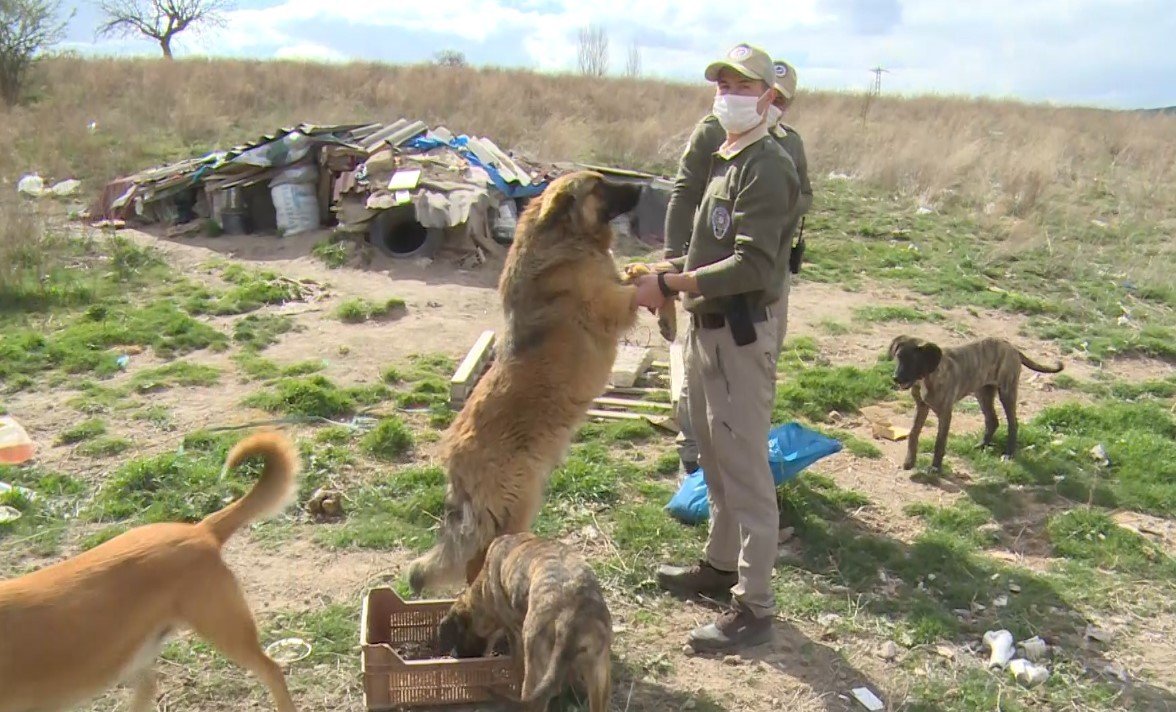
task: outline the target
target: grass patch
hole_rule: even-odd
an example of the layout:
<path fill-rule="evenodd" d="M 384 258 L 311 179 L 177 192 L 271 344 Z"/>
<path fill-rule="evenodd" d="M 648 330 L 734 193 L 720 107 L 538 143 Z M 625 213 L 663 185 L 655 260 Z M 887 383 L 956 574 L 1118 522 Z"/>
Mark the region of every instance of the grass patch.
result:
<path fill-rule="evenodd" d="M 227 343 L 226 337 L 212 327 L 197 321 L 168 301 L 157 301 L 142 307 L 123 304 L 102 303 L 94 305 L 59 329 L 46 333 L 41 329 L 16 329 L 0 334 L 0 383 L 11 385 L 12 379 L 22 376 L 33 376 L 52 369 L 60 369 L 69 374 L 92 373 L 106 377 L 119 370 L 119 347 L 133 345 L 152 348 L 157 357 L 170 358 L 206 348 L 222 349 Z"/>
<path fill-rule="evenodd" d="M 402 315 L 406 310 L 406 303 L 400 298 L 391 298 L 381 303 L 375 303 L 362 298 L 353 298 L 340 303 L 336 309 L 336 318 L 346 323 L 360 323 L 375 319 L 379 319 Z"/>
<path fill-rule="evenodd" d="M 288 333 L 301 330 L 291 317 L 283 315 L 249 314 L 236 321 L 233 328 L 233 340 L 249 351 L 260 351 L 278 342 L 281 336 Z"/>
<path fill-rule="evenodd" d="M 128 399 L 129 393 L 126 388 L 112 388 L 104 386 L 92 381 L 87 380 L 80 382 L 77 386 L 78 394 L 67 401 L 68 405 L 83 413 L 91 415 L 125 409 L 133 407 L 133 401 Z"/>
<path fill-rule="evenodd" d="M 106 422 L 100 419 L 91 419 L 82 422 L 61 432 L 58 437 L 57 442 L 60 444 L 74 444 L 89 440 L 105 434 L 106 430 Z"/>
<path fill-rule="evenodd" d="M 998 530 L 991 527 L 994 522 L 991 514 L 988 510 L 969 501 L 962 501 L 948 507 L 939 507 L 926 503 L 913 503 L 904 508 L 905 514 L 923 519 L 929 530 L 953 536 L 975 547 L 983 548 L 996 544 L 999 540 Z"/>
<path fill-rule="evenodd" d="M 326 545 L 339 548 L 350 547 L 387 550 L 403 546 L 419 551 L 431 543 L 434 535 L 429 531 L 443 513 L 445 472 L 439 467 L 411 467 L 381 476 L 373 483 L 355 493 L 350 513 L 344 524 L 323 526 L 317 533 L 316 539 Z"/>
<path fill-rule="evenodd" d="M 895 394 L 890 369 L 884 364 L 878 364 L 868 370 L 850 366 L 816 366 L 792 371 L 783 376 L 778 384 L 772 422 L 783 422 L 797 418 L 803 418 L 819 423 L 827 422 L 829 413 L 835 411 L 845 414 L 857 412 L 863 406 L 887 399 Z"/>
<path fill-rule="evenodd" d="M 307 293 L 304 284 L 288 279 L 268 270 L 254 271 L 237 264 L 228 264 L 221 269 L 221 277 L 231 285 L 228 289 L 218 293 L 205 289 L 200 289 L 190 295 L 184 306 L 190 313 L 222 316 L 244 314 L 268 305 L 278 305 L 304 299 Z"/>
<path fill-rule="evenodd" d="M 381 401 L 389 394 L 383 385 L 340 388 L 323 375 L 283 378 L 273 383 L 271 387 L 250 396 L 244 401 L 245 405 L 284 415 L 334 418 L 353 413 L 359 405 L 372 405 Z"/>
<path fill-rule="evenodd" d="M 0 505 L 12 507 L 21 512 L 21 517 L 13 521 L 0 523 L 0 561 L 15 563 L 24 556 L 51 556 L 57 553 L 77 506 L 87 492 L 84 484 L 70 476 L 36 467 L 21 467 L 0 465 L 0 481 L 31 491 L 31 495 L 21 490 L 15 489 L 0 492 Z"/>
<path fill-rule="evenodd" d="M 845 323 L 830 319 L 824 319 L 818 323 L 818 327 L 825 333 L 832 336 L 841 336 L 853 333 L 853 328 Z"/>
<path fill-rule="evenodd" d="M 970 462 L 977 472 L 988 478 L 1020 485 L 1036 485 L 1046 492 L 1056 492 L 1074 501 L 1087 501 L 1111 508 L 1122 507 L 1166 517 L 1176 516 L 1176 415 L 1156 401 L 1110 402 L 1091 405 L 1068 403 L 1048 408 L 1020 428 L 1018 453 L 1012 462 L 1000 461 L 1004 430 L 998 431 L 996 447 L 989 451 L 978 449 L 979 434 L 951 438 L 948 449 Z M 1104 447 L 1110 462 L 1105 467 L 1090 452 L 1097 445 Z"/>
<path fill-rule="evenodd" d="M 565 463 L 551 475 L 548 485 L 548 497 L 558 502 L 564 502 L 583 507 L 593 504 L 614 504 L 620 501 L 623 487 L 635 481 L 639 474 L 637 468 L 610 457 L 606 448 L 596 443 L 574 445 Z"/>
<path fill-rule="evenodd" d="M 259 356 L 254 353 L 248 352 L 234 355 L 232 359 L 242 374 L 250 380 L 265 381 L 283 377 L 294 377 L 310 375 L 323 370 L 326 366 L 326 362 L 321 360 L 307 360 L 284 365 L 280 365 L 273 361 Z"/>
<path fill-rule="evenodd" d="M 220 371 L 215 367 L 183 361 L 175 361 L 164 366 L 145 370 L 137 373 L 131 378 L 130 386 L 134 391 L 142 393 L 164 390 L 175 386 L 204 387 L 215 385 L 219 381 Z"/>
<path fill-rule="evenodd" d="M 1046 529 L 1056 554 L 1065 558 L 1085 562 L 1094 566 L 1130 573 L 1169 577 L 1176 577 L 1176 562 L 1164 555 L 1161 549 L 1141 536 L 1118 525 L 1104 512 L 1083 508 L 1060 513 L 1050 518 Z"/>
<path fill-rule="evenodd" d="M 413 434 L 403 420 L 396 416 L 390 416 L 380 420 L 375 427 L 362 438 L 360 444 L 364 452 L 379 460 L 386 461 L 395 461 L 401 459 L 412 449 L 414 442 Z"/>
<path fill-rule="evenodd" d="M 658 431 L 646 420 L 636 420 L 617 421 L 607 422 L 588 422 L 581 426 L 576 435 L 576 442 L 596 442 L 604 444 L 613 443 L 629 443 L 646 442 L 658 437 Z"/>
<path fill-rule="evenodd" d="M 124 438 L 103 436 L 83 443 L 76 449 L 77 453 L 86 457 L 97 458 L 109 457 L 123 453 L 131 447 L 132 443 Z"/>
<path fill-rule="evenodd" d="M 888 305 L 890 306 L 868 306 L 855 309 L 853 318 L 857 321 L 869 323 L 885 323 L 892 322 L 915 323 L 941 322 L 946 318 L 942 313 L 912 307 Z"/>
<path fill-rule="evenodd" d="M 311 250 L 311 254 L 320 260 L 328 267 L 332 269 L 337 269 L 343 267 L 349 258 L 351 253 L 348 242 L 340 241 L 336 242 L 329 240 L 325 240 L 316 244 Z"/>
<path fill-rule="evenodd" d="M 841 442 L 845 450 L 855 457 L 866 459 L 880 459 L 884 453 L 870 441 L 860 438 L 854 434 L 844 430 L 818 428 L 818 431 Z"/>
<path fill-rule="evenodd" d="M 237 434 L 216 435 L 197 431 L 185 437 L 179 450 L 129 461 L 116 470 L 99 490 L 86 515 L 93 521 L 110 522 L 133 520 L 138 522 L 197 521 L 244 495 L 255 483 L 260 473 L 261 458 L 251 458 L 236 470 L 221 475 L 224 459 L 229 449 L 241 439 Z"/>

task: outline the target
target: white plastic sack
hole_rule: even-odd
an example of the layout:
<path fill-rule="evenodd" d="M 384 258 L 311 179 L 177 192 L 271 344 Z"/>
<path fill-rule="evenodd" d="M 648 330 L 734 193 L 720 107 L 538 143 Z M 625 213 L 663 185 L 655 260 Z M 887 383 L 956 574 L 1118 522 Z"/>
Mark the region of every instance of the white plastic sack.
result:
<path fill-rule="evenodd" d="M 320 216 L 316 185 L 312 183 L 287 183 L 271 187 L 271 197 L 275 208 L 277 228 L 283 236 L 290 236 L 319 228 Z"/>
<path fill-rule="evenodd" d="M 80 191 L 81 185 L 80 181 L 73 179 L 66 179 L 52 186 L 48 191 L 56 197 L 69 197 L 75 195 Z"/>
<path fill-rule="evenodd" d="M 23 176 L 18 182 L 17 189 L 20 194 L 26 195 L 32 197 L 40 197 L 44 192 L 44 180 L 36 173 Z"/>

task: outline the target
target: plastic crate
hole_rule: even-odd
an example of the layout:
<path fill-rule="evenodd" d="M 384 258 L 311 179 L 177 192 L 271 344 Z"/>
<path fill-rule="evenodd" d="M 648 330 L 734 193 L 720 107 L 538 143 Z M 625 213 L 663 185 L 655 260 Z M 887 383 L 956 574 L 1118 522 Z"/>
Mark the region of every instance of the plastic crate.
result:
<path fill-rule="evenodd" d="M 439 624 L 453 603 L 453 599 L 437 599 L 406 602 L 391 588 L 374 588 L 369 591 L 363 602 L 360 631 L 365 707 L 370 711 L 500 701 L 502 695 L 517 701 L 521 684 L 511 655 L 480 658 L 460 658 L 438 657 L 416 660 L 404 660 L 396 649 L 406 644 L 428 644 L 434 651 L 439 649 L 437 634 Z"/>

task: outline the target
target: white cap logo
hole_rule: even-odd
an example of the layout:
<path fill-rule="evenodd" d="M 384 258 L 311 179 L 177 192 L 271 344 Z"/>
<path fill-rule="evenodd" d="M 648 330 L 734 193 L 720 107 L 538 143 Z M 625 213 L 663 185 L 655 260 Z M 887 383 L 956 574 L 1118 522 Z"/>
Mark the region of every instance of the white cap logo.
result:
<path fill-rule="evenodd" d="M 777 63 L 774 68 L 775 75 L 780 78 L 787 76 L 788 72 L 787 66 L 781 63 Z"/>
<path fill-rule="evenodd" d="M 743 60 L 750 56 L 751 52 L 750 48 L 745 45 L 740 45 L 732 49 L 729 56 L 733 59 L 738 61 Z"/>

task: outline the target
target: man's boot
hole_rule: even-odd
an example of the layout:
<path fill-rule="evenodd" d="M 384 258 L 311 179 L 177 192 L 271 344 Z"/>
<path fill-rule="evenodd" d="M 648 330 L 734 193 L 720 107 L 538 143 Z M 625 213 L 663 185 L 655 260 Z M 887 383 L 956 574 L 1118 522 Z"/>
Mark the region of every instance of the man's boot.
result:
<path fill-rule="evenodd" d="M 736 601 L 729 610 L 720 615 L 716 621 L 693 630 L 688 637 L 688 643 L 696 652 L 730 652 L 738 649 L 747 648 L 769 642 L 772 636 L 773 616 L 757 617 L 747 608 Z"/>
<path fill-rule="evenodd" d="M 660 587 L 673 593 L 688 596 L 704 595 L 712 597 L 718 597 L 728 594 L 730 589 L 738 582 L 738 573 L 734 571 L 720 571 L 704 560 L 690 567 L 663 565 L 657 570 L 657 582 Z"/>

